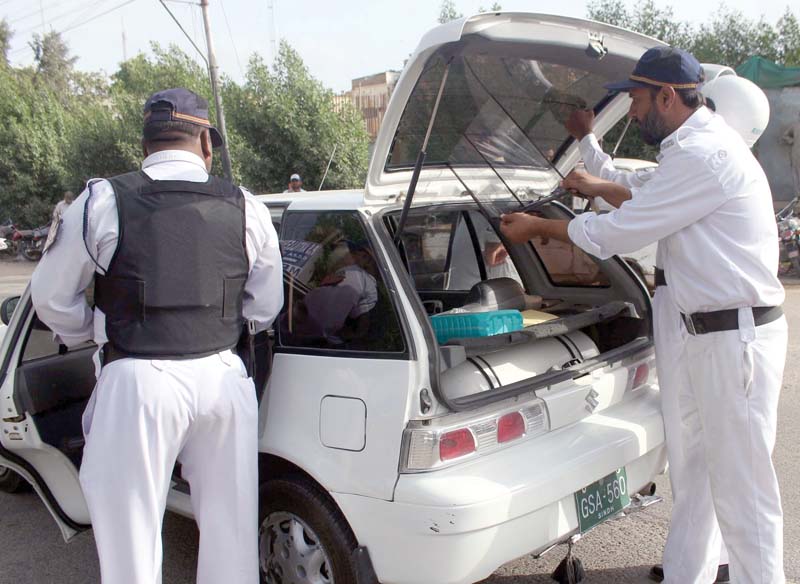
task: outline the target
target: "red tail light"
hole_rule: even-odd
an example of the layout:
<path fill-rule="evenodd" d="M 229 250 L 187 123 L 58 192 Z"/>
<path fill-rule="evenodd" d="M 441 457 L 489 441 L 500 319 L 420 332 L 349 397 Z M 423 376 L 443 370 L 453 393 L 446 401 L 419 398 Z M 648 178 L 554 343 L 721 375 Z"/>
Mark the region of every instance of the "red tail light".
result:
<path fill-rule="evenodd" d="M 460 457 L 473 452 L 476 450 L 475 440 L 472 433 L 469 429 L 463 428 L 443 434 L 440 439 L 439 449 L 441 461 L 445 461 Z"/>
<path fill-rule="evenodd" d="M 497 438 L 499 443 L 507 442 L 521 437 L 525 431 L 525 423 L 522 415 L 518 412 L 511 412 L 499 418 L 498 423 Z"/>
<path fill-rule="evenodd" d="M 12 237 L 12 240 L 16 241 L 22 238 L 23 237 L 21 233 L 19 231 L 15 231 Z"/>
<path fill-rule="evenodd" d="M 639 387 L 647 382 L 649 378 L 650 370 L 648 363 L 643 363 L 636 368 L 633 377 L 633 381 L 631 389 L 634 389 Z"/>

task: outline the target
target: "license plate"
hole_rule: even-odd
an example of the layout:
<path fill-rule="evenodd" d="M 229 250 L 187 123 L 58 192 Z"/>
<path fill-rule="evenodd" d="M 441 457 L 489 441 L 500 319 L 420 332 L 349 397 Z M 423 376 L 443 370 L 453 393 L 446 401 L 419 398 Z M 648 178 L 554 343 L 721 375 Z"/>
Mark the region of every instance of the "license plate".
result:
<path fill-rule="evenodd" d="M 791 250 L 788 252 L 788 256 L 791 258 L 800 256 L 800 251 L 796 250 Z"/>
<path fill-rule="evenodd" d="M 626 471 L 624 467 L 578 491 L 574 494 L 581 533 L 585 532 L 621 511 L 630 504 Z"/>

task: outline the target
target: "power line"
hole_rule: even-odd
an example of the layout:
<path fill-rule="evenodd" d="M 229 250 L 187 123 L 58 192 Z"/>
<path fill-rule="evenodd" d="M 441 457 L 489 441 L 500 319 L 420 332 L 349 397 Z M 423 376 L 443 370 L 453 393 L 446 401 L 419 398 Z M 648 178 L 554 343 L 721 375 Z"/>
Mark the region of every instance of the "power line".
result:
<path fill-rule="evenodd" d="M 220 0 L 220 4 L 224 17 L 231 42 L 232 43 L 238 67 L 243 77 L 244 75 L 244 71 L 242 67 L 237 48 L 228 19 L 223 0 Z"/>
<path fill-rule="evenodd" d="M 52 29 L 52 23 L 60 20 L 74 15 L 75 9 L 70 9 L 70 10 L 63 12 L 56 16 L 52 17 L 48 19 L 48 24 L 50 24 Z M 36 25 L 20 31 L 19 30 L 19 34 L 25 35 L 32 32 L 40 26 Z M 67 26 L 69 27 L 73 26 L 79 21 L 73 20 L 71 24 Z M 95 4 L 99 4 L 101 2 L 95 2 Z M 100 0 L 105 1 L 107 0 Z"/>
<path fill-rule="evenodd" d="M 80 27 L 126 6 L 138 0 L 127 0 L 107 10 L 73 25 L 67 27 L 59 31 L 56 31 L 57 34 L 61 35 L 76 29 Z M 24 47 L 11 52 L 10 55 L 13 56 L 29 49 L 28 47 Z"/>
<path fill-rule="evenodd" d="M 172 12 L 166 4 L 164 0 L 159 0 L 162 5 L 175 22 L 181 31 L 186 37 L 192 45 L 198 52 L 201 56 L 206 64 L 207 67 L 209 67 L 209 63 L 206 57 L 203 53 L 199 48 L 193 39 L 186 31 L 177 18 Z"/>

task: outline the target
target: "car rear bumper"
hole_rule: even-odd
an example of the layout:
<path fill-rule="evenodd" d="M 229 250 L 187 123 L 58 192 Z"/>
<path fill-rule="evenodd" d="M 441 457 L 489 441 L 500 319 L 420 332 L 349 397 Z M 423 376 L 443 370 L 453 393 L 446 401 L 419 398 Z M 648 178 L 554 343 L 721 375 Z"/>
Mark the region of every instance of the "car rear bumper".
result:
<path fill-rule="evenodd" d="M 524 555 L 540 552 L 555 543 L 563 540 L 579 528 L 573 493 L 621 467 L 626 466 L 630 493 L 634 493 L 652 481 L 667 466 L 658 390 L 643 388 L 634 398 L 574 424 L 512 448 L 457 466 L 430 473 L 400 475 L 393 502 L 352 495 L 333 494 L 350 523 L 360 544 L 368 549 L 379 580 L 385 584 L 467 584 L 485 579 L 502 565 Z"/>

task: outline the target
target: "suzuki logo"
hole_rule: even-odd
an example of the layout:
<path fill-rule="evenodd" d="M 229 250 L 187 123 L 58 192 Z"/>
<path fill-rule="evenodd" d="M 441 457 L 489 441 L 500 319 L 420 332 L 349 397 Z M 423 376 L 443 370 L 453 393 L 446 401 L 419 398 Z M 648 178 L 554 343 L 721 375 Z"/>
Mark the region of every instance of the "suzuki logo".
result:
<path fill-rule="evenodd" d="M 600 403 L 598 399 L 599 394 L 596 390 L 592 389 L 587 393 L 585 400 L 588 404 L 584 408 L 590 413 L 594 413 Z"/>

